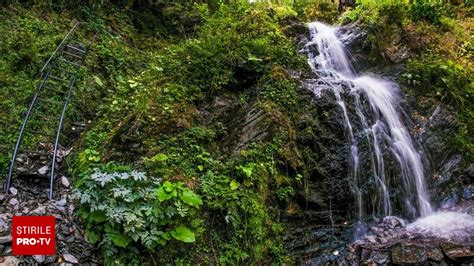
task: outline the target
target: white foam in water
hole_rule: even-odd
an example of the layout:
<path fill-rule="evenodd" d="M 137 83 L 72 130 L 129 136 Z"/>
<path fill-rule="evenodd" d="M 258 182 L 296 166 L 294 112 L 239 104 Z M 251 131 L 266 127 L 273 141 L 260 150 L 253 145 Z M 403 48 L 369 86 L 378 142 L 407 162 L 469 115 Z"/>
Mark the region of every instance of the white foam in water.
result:
<path fill-rule="evenodd" d="M 408 231 L 415 231 L 425 235 L 432 236 L 454 241 L 465 242 L 470 242 L 474 241 L 474 216 L 466 213 L 448 212 L 439 212 L 423 217 L 406 226 Z"/>

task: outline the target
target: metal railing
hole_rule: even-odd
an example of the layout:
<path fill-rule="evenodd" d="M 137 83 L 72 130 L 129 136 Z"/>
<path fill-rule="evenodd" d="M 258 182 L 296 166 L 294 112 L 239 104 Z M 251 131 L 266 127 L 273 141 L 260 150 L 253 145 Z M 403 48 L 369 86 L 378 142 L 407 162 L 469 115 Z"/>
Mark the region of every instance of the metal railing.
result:
<path fill-rule="evenodd" d="M 50 175 L 49 198 L 53 198 L 53 187 L 55 175 L 57 155 L 62 127 L 69 102 L 76 82 L 79 69 L 84 62 L 90 47 L 95 40 L 97 32 L 94 35 L 91 41 L 81 49 L 72 45 L 73 38 L 80 25 L 86 24 L 83 22 L 77 22 L 67 34 L 53 52 L 39 72 L 40 78 L 40 82 L 33 96 L 21 127 L 15 146 L 10 164 L 6 185 L 7 194 L 12 186 L 12 181 L 15 170 L 15 165 L 22 141 L 24 137 L 28 123 L 41 93 L 46 90 L 45 85 L 53 79 L 59 80 L 56 77 L 51 75 L 52 69 L 75 74 L 69 84 L 60 113 L 58 117 L 57 127 L 55 133 L 54 145 L 51 163 Z M 67 64 L 75 68 L 75 72 L 56 66 L 62 63 Z M 59 89 L 52 89 L 52 91 L 62 91 Z M 45 135 L 43 131 L 37 134 Z M 52 102 L 45 99 L 44 102 Z M 70 47 L 71 51 L 67 51 Z"/>

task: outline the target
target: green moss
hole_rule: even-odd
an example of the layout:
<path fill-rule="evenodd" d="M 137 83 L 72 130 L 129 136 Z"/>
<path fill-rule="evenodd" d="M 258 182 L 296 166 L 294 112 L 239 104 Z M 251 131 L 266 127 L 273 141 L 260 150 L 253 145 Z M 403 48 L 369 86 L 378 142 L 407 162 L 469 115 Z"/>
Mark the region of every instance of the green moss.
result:
<path fill-rule="evenodd" d="M 134 263 L 146 261 L 149 255 L 158 255 L 160 263 L 243 264 L 283 264 L 286 260 L 282 237 L 286 230 L 279 219 L 286 206 L 294 197 L 307 168 L 318 169 L 321 158 L 316 148 L 303 147 L 301 156 L 296 140 L 309 144 L 319 132 L 317 118 L 308 116 L 313 110 L 304 105 L 311 100 L 303 99 L 296 80 L 289 74 L 308 69 L 305 58 L 299 54 L 294 39 L 284 33 L 295 24 L 303 22 L 299 18 L 333 21 L 336 16 L 335 5 L 317 3 L 306 6 L 295 5 L 235 3 L 231 4 L 178 2 L 139 6 L 135 0 L 115 5 L 78 7 L 70 13 L 60 6 L 28 9 L 15 5 L 3 9 L 1 13 L 0 66 L 0 113 L 9 124 L 0 131 L 0 141 L 12 145 L 24 111 L 36 83 L 35 74 L 69 28 L 73 16 L 88 22 L 101 32 L 87 62 L 87 74 L 80 79 L 68 116 L 69 120 L 86 122 L 86 129 L 77 142 L 70 161 L 70 173 L 81 180 L 76 185 L 79 193 L 95 195 L 95 202 L 82 202 L 83 217 L 88 221 L 87 233 L 90 239 L 101 243 L 108 263 Z M 386 4 L 377 6 L 361 5 L 341 17 L 342 23 L 360 21 L 362 29 L 368 32 L 365 47 L 374 60 L 378 59 L 400 34 L 407 38 L 415 17 L 421 21 L 415 25 L 417 32 L 435 35 L 428 43 L 433 47 L 442 47 L 429 53 L 422 44 L 416 52 L 424 55 L 407 63 L 407 78 L 418 95 L 436 97 L 447 104 L 458 106 L 458 113 L 463 122 L 455 141 L 465 149 L 472 149 L 472 97 L 466 98 L 472 91 L 472 67 L 467 60 L 472 51 L 470 36 L 462 36 L 463 28 L 456 17 L 442 14 L 439 20 L 443 29 L 439 31 L 431 23 L 437 23 L 425 8 L 413 15 L 405 4 Z M 137 169 L 155 179 L 119 181 L 116 186 L 131 186 L 141 197 L 132 202 L 122 199 L 116 201 L 109 197 L 118 187 L 108 183 L 107 192 L 96 196 L 98 189 L 86 185 L 96 167 L 109 174 Z M 91 207 L 107 199 L 133 212 L 148 208 L 158 213 L 134 220 L 145 223 L 139 229 L 141 239 L 134 239 L 126 223 L 114 223 L 92 215 Z M 151 191 L 162 187 L 166 181 L 170 184 L 180 184 L 180 191 L 188 195 L 162 204 L 139 192 L 145 187 Z M 239 146 L 240 135 L 250 111 L 261 111 L 261 119 L 252 131 L 264 130 L 266 136 Z M 461 48 L 453 54 L 447 46 L 440 46 L 442 33 L 446 28 Z M 202 205 L 183 215 L 183 203 L 196 202 L 192 192 L 202 200 Z M 154 228 L 169 233 L 162 242 L 161 235 L 147 242 L 147 236 L 157 234 Z M 5 169 L 9 158 L 6 150 L 0 157 L 0 167 Z M 25 143 L 32 146 L 38 139 L 27 139 Z M 325 150 L 324 144 L 316 143 L 317 149 Z M 192 225 L 196 220 L 202 220 L 204 224 Z M 326 192 L 321 192 L 322 205 Z M 297 133 L 295 124 L 302 128 Z M 168 197 L 160 191 L 163 200 Z M 161 213 L 165 208 L 168 216 Z"/>
<path fill-rule="evenodd" d="M 192 261 L 229 263 L 282 262 L 284 258 L 281 235 L 283 231 L 279 221 L 279 210 L 274 203 L 284 203 L 295 194 L 292 188 L 297 182 L 291 174 L 280 170 L 289 155 L 287 144 L 290 137 L 291 123 L 284 113 L 297 108 L 297 82 L 287 74 L 288 70 L 305 67 L 304 58 L 298 54 L 293 40 L 283 33 L 284 20 L 295 19 L 296 13 L 288 6 L 251 5 L 246 3 L 221 5 L 209 13 L 206 5 L 193 5 L 193 10 L 200 10 L 199 27 L 194 27 L 192 37 L 177 39 L 175 31 L 170 37 L 173 42 L 158 49 L 152 44 L 156 39 L 142 39 L 142 53 L 133 50 L 113 38 L 102 38 L 96 46 L 91 65 L 96 72 L 86 81 L 91 94 L 79 96 L 78 101 L 91 103 L 96 112 L 90 127 L 80 141 L 77 152 L 96 151 L 100 162 L 86 160 L 76 157 L 74 165 L 75 174 L 87 176 L 90 168 L 101 167 L 112 160 L 134 165 L 150 175 L 174 182 L 180 182 L 203 198 L 202 211 L 194 213 L 190 219 L 199 218 L 205 221 L 205 233 L 196 237 L 195 251 L 189 251 L 187 244 L 169 243 L 158 251 L 162 262 L 168 262 L 179 256 L 183 262 Z M 254 104 L 269 114 L 265 124 L 274 125 L 270 137 L 260 142 L 250 143 L 248 147 L 233 155 L 233 141 L 221 139 L 238 126 L 227 121 L 232 114 L 225 114 L 218 119 L 210 119 L 202 113 L 218 113 L 211 105 L 216 97 L 241 98 L 240 104 L 232 103 L 239 116 L 249 104 Z M 136 253 L 129 245 L 122 252 Z M 128 16 L 123 16 L 120 23 L 127 25 Z M 132 150 L 132 144 L 140 147 Z"/>

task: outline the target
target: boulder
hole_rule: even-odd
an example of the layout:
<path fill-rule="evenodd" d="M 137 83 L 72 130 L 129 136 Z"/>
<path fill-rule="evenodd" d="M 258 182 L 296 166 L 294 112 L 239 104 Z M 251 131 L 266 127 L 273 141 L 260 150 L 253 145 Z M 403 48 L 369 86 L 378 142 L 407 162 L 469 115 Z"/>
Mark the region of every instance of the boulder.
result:
<path fill-rule="evenodd" d="M 398 217 L 394 216 L 387 216 L 383 218 L 383 224 L 385 224 L 389 226 L 391 230 L 392 229 L 397 228 L 401 228 L 405 227 L 406 224 L 404 220 Z"/>
<path fill-rule="evenodd" d="M 463 191 L 463 195 L 464 199 L 469 200 L 473 199 L 474 197 L 474 187 L 467 187 L 469 188 L 464 188 Z"/>
<path fill-rule="evenodd" d="M 473 258 L 474 260 L 474 250 L 468 245 L 462 245 L 454 243 L 448 242 L 447 243 L 443 243 L 442 242 L 441 247 L 445 255 L 449 257 L 450 259 L 458 261 L 460 260 L 464 260 L 469 258 Z"/>
<path fill-rule="evenodd" d="M 443 260 L 444 256 L 444 255 L 440 248 L 435 247 L 427 250 L 427 254 L 428 258 L 432 261 L 439 262 Z"/>
<path fill-rule="evenodd" d="M 426 249 L 422 246 L 420 246 L 415 244 L 399 243 L 391 250 L 391 259 L 394 264 L 417 264 L 425 262 L 428 259 Z"/>
<path fill-rule="evenodd" d="M 390 258 L 389 253 L 384 251 L 373 251 L 371 255 L 371 261 L 377 263 L 377 265 L 382 264 L 386 264 L 389 262 Z"/>

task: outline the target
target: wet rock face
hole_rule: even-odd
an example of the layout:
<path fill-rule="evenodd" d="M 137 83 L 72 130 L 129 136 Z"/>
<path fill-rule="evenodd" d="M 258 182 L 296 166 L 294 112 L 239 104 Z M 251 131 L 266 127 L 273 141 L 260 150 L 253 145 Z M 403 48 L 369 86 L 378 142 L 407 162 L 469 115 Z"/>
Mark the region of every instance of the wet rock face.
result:
<path fill-rule="evenodd" d="M 302 158 L 306 176 L 305 185 L 300 188 L 295 203 L 298 207 L 296 211 L 288 211 L 283 218 L 288 228 L 288 232 L 284 239 L 285 248 L 292 258 L 306 265 L 322 265 L 335 262 L 343 256 L 346 243 L 350 241 L 353 236 L 352 227 L 346 222 L 350 214 L 351 205 L 346 203 L 354 201 L 349 187 L 348 158 L 350 149 L 344 136 L 344 128 L 341 115 L 334 97 L 329 91 L 320 98 L 315 98 L 311 91 L 306 88 L 301 88 L 300 93 L 301 101 L 305 103 L 305 109 L 297 120 L 295 129 L 298 133 L 296 142 Z"/>
<path fill-rule="evenodd" d="M 460 125 L 454 110 L 450 107 L 440 103 L 437 100 L 428 98 L 416 99 L 408 97 L 409 103 L 413 110 L 412 115 L 414 123 L 414 135 L 423 149 L 423 155 L 426 160 L 427 170 L 427 180 L 430 186 L 432 199 L 437 205 L 444 209 L 449 209 L 463 201 L 466 198 L 462 195 L 471 188 L 474 178 L 474 164 L 465 160 L 453 142 L 453 138 L 456 134 L 459 126 Z M 472 197 L 468 191 L 465 197 L 469 198 Z"/>
<path fill-rule="evenodd" d="M 330 91 L 323 92 L 320 98 L 316 97 L 305 87 L 301 97 L 307 101 L 307 109 L 302 115 L 295 129 L 300 133 L 296 136 L 299 149 L 302 153 L 303 162 L 307 171 L 305 175 L 308 177 L 306 187 L 299 192 L 299 204 L 305 208 L 317 210 L 326 210 L 330 209 L 334 211 L 350 214 L 349 207 L 345 202 L 353 200 L 350 190 L 349 169 L 350 147 L 345 137 L 345 130 L 343 122 L 343 118 L 334 97 Z M 339 219 L 344 221 L 345 217 Z"/>

